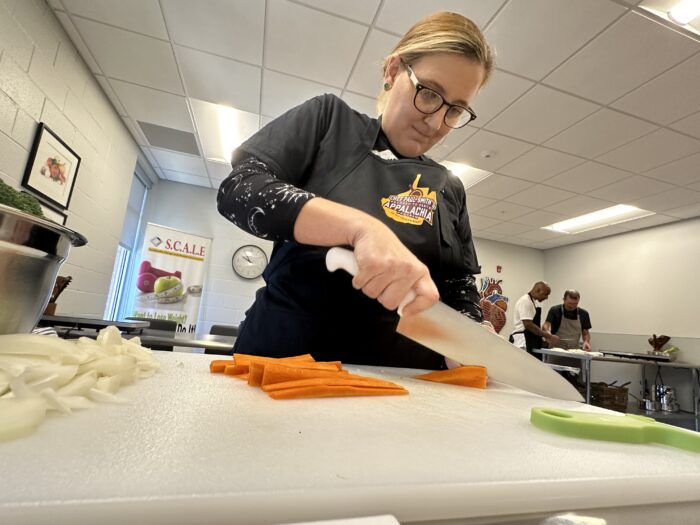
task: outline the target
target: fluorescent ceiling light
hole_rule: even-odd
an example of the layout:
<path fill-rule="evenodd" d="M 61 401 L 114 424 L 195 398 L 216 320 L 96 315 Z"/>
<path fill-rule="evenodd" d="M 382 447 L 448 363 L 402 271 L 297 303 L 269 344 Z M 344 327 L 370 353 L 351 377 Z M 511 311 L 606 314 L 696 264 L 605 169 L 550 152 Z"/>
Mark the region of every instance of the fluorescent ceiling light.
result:
<path fill-rule="evenodd" d="M 583 232 L 653 215 L 655 212 L 641 209 L 627 205 L 617 205 L 560 222 L 541 228 L 542 229 L 569 234 L 574 234 Z"/>
<path fill-rule="evenodd" d="M 219 162 L 230 163 L 233 151 L 244 141 L 259 130 L 259 115 L 216 104 L 190 98 L 189 102 L 192 108 L 194 117 L 201 143 L 204 157 L 210 160 Z"/>
<path fill-rule="evenodd" d="M 670 20 L 679 25 L 686 25 L 688 24 L 700 15 L 700 0 L 683 0 L 679 2 L 672 8 L 668 12 L 668 16 Z"/>
<path fill-rule="evenodd" d="M 450 161 L 442 161 L 441 164 L 461 180 L 465 188 L 468 188 L 483 180 L 492 174 L 492 172 L 475 168 L 466 164 L 452 162 Z"/>

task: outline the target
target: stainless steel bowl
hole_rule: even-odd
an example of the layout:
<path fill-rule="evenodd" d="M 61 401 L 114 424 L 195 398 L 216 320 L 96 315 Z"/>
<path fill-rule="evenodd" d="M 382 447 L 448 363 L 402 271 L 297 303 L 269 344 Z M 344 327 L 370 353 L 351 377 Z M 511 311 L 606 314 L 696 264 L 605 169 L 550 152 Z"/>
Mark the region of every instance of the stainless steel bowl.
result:
<path fill-rule="evenodd" d="M 50 298 L 59 269 L 68 255 L 71 246 L 81 246 L 87 243 L 86 238 L 76 232 L 51 221 L 45 220 L 0 204 L 0 334 L 19 333 L 28 333 L 35 327 Z"/>

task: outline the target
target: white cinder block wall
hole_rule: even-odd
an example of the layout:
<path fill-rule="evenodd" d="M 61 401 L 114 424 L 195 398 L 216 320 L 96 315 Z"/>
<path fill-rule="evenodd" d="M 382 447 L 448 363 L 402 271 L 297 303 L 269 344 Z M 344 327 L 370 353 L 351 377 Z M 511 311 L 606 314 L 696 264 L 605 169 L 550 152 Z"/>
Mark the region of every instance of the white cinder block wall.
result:
<path fill-rule="evenodd" d="M 104 312 L 114 261 L 123 223 L 128 196 L 138 153 L 138 148 L 51 10 L 44 0 L 1 0 L 0 5 L 0 178 L 9 185 L 19 189 L 38 122 L 43 122 L 56 133 L 82 158 L 68 212 L 67 226 L 86 236 L 89 242 L 88 246 L 72 249 L 69 258 L 60 271 L 60 275 L 72 275 L 73 281 L 59 299 L 57 313 L 101 317 Z"/>

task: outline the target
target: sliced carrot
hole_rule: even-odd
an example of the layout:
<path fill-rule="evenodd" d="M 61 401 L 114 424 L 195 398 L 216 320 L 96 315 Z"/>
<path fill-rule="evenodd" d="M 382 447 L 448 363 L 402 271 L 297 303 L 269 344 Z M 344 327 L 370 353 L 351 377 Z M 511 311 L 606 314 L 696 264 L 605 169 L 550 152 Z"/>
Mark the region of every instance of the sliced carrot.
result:
<path fill-rule="evenodd" d="M 337 374 L 335 377 L 322 377 L 301 379 L 265 385 L 261 388 L 267 392 L 277 391 L 291 388 L 335 386 L 346 386 L 369 387 L 382 389 L 394 389 L 403 387 L 391 382 L 368 377 Z"/>
<path fill-rule="evenodd" d="M 309 354 L 294 356 L 283 358 L 278 358 L 240 354 L 233 354 L 235 367 L 230 369 L 230 371 L 228 366 L 223 372 L 228 375 L 240 376 L 249 372 L 250 363 L 263 363 L 284 361 L 287 362 L 315 362 L 314 358 Z"/>
<path fill-rule="evenodd" d="M 433 372 L 416 376 L 417 379 L 458 385 L 485 389 L 487 384 L 487 369 L 481 366 L 471 365 L 469 366 L 463 366 L 447 370 Z"/>
<path fill-rule="evenodd" d="M 407 390 L 401 387 L 393 388 L 376 388 L 363 386 L 345 385 L 319 385 L 321 386 L 289 388 L 277 391 L 267 392 L 270 397 L 277 400 L 284 399 L 312 398 L 325 397 L 371 396 L 402 395 L 408 394 Z"/>
<path fill-rule="evenodd" d="M 348 375 L 347 371 L 338 370 L 337 368 L 328 369 L 314 368 L 307 368 L 305 364 L 296 363 L 292 366 L 288 363 L 266 363 L 258 386 L 302 379 L 325 377 L 333 377 L 339 374 L 344 375 Z M 320 364 L 322 363 L 308 363 L 308 365 Z"/>
<path fill-rule="evenodd" d="M 226 359 L 224 360 L 215 360 L 211 361 L 210 366 L 210 373 L 223 373 L 226 366 L 233 364 L 233 359 Z"/>

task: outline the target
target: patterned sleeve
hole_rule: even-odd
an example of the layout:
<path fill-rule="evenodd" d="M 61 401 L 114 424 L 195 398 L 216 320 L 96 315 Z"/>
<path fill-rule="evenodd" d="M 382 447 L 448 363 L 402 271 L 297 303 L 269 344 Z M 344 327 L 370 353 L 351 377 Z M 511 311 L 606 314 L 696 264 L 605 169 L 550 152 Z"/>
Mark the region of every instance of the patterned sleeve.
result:
<path fill-rule="evenodd" d="M 468 275 L 461 278 L 452 278 L 446 279 L 440 283 L 437 283 L 441 298 L 444 303 L 477 322 L 483 322 L 483 314 L 480 305 L 480 296 L 477 290 L 474 276 Z"/>
<path fill-rule="evenodd" d="M 315 195 L 278 179 L 273 170 L 265 163 L 252 155 L 235 163 L 231 174 L 222 182 L 217 195 L 217 206 L 220 214 L 240 228 L 255 236 L 274 241 L 286 241 L 293 240 L 293 230 L 296 219 L 304 204 Z"/>

